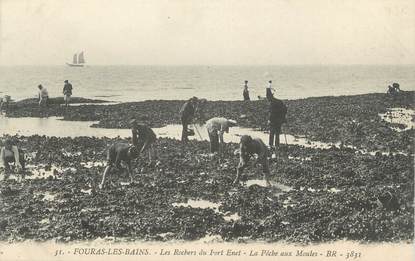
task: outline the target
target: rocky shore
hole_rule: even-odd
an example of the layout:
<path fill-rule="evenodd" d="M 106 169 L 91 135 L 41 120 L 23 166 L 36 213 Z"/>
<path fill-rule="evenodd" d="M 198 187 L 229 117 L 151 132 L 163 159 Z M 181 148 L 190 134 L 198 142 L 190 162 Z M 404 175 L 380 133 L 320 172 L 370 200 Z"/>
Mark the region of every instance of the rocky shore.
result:
<path fill-rule="evenodd" d="M 135 183 L 129 185 L 126 173 L 111 174 L 109 187 L 101 191 L 97 188 L 104 168 L 106 147 L 119 139 L 87 137 L 65 138 L 39 136 L 19 137 L 20 144 L 28 155 L 28 168 L 25 179 L 15 175 L 0 182 L 0 240 L 12 242 L 26 240 L 52 240 L 63 241 L 94 240 L 100 238 L 118 238 L 122 240 L 199 240 L 211 235 L 225 241 L 283 241 L 299 243 L 322 242 L 336 240 L 354 240 L 362 242 L 383 242 L 412 241 L 414 236 L 414 208 L 413 129 L 397 132 L 394 125 L 382 119 L 378 114 L 386 112 L 388 108 L 414 108 L 414 92 L 406 92 L 394 98 L 379 94 L 337 97 L 325 97 L 286 101 L 289 108 L 287 132 L 322 141 L 340 141 L 368 150 L 382 149 L 407 153 L 370 154 L 342 146 L 326 149 L 308 148 L 296 145 L 286 145 L 270 163 L 272 187 L 268 188 L 261 185 L 262 174 L 259 168 L 250 165 L 244 173 L 245 184 L 232 186 L 239 157 L 234 154 L 237 144 L 227 143 L 221 159 L 209 155 L 207 141 L 191 141 L 185 146 L 175 139 L 164 138 L 157 140 L 158 161 L 149 165 L 145 156 L 135 161 Z M 183 101 L 147 101 L 112 105 L 89 105 L 72 107 L 65 112 L 59 105 L 49 107 L 49 115 L 63 116 L 67 120 L 99 120 L 97 127 L 126 128 L 129 118 L 146 116 L 152 127 L 178 123 L 177 112 Z M 267 106 L 265 101 L 239 102 L 217 102 L 207 102 L 204 115 L 214 116 L 219 115 L 236 119 L 242 126 L 266 129 Z M 8 117 L 39 116 L 30 103 L 17 102 L 9 112 Z"/>

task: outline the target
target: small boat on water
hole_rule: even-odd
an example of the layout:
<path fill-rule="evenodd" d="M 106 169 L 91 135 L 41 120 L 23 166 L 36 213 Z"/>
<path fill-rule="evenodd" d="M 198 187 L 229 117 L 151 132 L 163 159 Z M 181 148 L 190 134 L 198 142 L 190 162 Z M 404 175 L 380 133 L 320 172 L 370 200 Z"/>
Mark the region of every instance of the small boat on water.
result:
<path fill-rule="evenodd" d="M 84 54 L 84 52 L 81 52 L 78 54 L 75 53 L 73 56 L 73 60 L 72 63 L 66 63 L 68 66 L 73 67 L 83 67 L 85 63 Z"/>

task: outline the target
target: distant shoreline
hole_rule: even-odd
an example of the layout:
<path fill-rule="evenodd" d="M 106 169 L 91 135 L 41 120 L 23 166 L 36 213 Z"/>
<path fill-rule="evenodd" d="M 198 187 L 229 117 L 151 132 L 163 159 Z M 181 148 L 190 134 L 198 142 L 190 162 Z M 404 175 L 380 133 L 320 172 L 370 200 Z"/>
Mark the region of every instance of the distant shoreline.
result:
<path fill-rule="evenodd" d="M 383 121 L 379 114 L 387 112 L 388 108 L 402 108 L 415 109 L 415 91 L 407 91 L 393 97 L 387 94 L 375 93 L 361 95 L 312 97 L 308 98 L 291 100 L 284 100 L 288 108 L 287 123 L 283 127 L 283 132 L 290 135 L 304 136 L 311 140 L 327 142 L 338 142 L 368 149 L 374 151 L 389 148 L 400 151 L 413 152 L 414 130 L 396 132 L 391 128 L 400 128 L 404 126 Z M 28 99 L 11 105 L 9 110 L 8 117 L 36 117 L 57 116 L 69 121 L 99 121 L 92 127 L 107 128 L 127 129 L 131 126 L 127 123 L 133 118 L 143 120 L 151 127 L 160 127 L 172 124 L 180 124 L 179 111 L 185 100 L 153 100 L 112 104 L 90 104 L 91 100 L 81 98 L 80 103 L 88 101 L 89 105 L 72 106 L 67 110 L 59 104 L 53 104 L 46 110 L 40 112 L 36 99 Z M 268 130 L 268 103 L 264 100 L 257 100 L 253 101 L 207 101 L 201 115 L 196 115 L 195 122 L 203 123 L 210 118 L 218 116 L 236 120 L 239 126 L 263 130 Z M 396 143 L 396 139 L 402 141 Z"/>

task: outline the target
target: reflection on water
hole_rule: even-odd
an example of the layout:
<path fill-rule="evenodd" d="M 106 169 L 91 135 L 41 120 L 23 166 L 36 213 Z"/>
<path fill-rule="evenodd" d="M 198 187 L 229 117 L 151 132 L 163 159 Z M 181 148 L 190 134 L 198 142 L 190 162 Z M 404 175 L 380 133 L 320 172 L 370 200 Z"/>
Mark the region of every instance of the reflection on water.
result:
<path fill-rule="evenodd" d="M 115 129 L 95 128 L 89 127 L 97 121 L 65 121 L 58 117 L 40 118 L 25 117 L 23 118 L 8 118 L 0 115 L 0 133 L 12 135 L 18 134 L 24 136 L 37 135 L 41 135 L 61 137 L 77 137 L 81 136 L 96 137 L 105 137 L 114 138 L 119 137 L 124 138 L 131 137 L 131 131 L 128 129 Z M 227 142 L 239 143 L 241 135 L 248 135 L 263 140 L 265 144 L 268 144 L 268 134 L 261 131 L 248 128 L 238 127 L 231 127 L 228 133 L 224 133 L 224 141 Z M 287 134 L 281 134 L 280 140 L 282 144 L 286 143 L 292 145 L 298 145 L 311 148 L 327 149 L 334 146 L 339 147 L 341 143 L 335 143 L 311 141 L 303 137 L 297 137 Z M 158 137 L 166 138 L 181 139 L 182 125 L 168 125 L 160 128 L 152 128 Z M 195 135 L 188 138 L 198 140 L 209 140 L 207 131 L 204 125 L 190 125 L 195 131 Z M 378 151 L 368 151 L 347 145 L 345 146 L 356 150 L 361 153 L 375 155 Z M 399 113 L 402 113 L 402 109 L 399 109 Z M 408 123 L 408 117 L 404 122 Z M 383 151 L 382 154 L 390 154 Z M 86 167 L 92 166 L 87 163 Z M 303 160 L 309 160 L 307 157 Z"/>
<path fill-rule="evenodd" d="M 14 118 L 0 117 L 0 133 L 13 135 L 17 134 L 26 136 L 35 135 L 41 135 L 61 137 L 76 137 L 80 136 L 101 137 L 105 137 L 114 138 L 119 136 L 123 138 L 132 136 L 130 129 L 115 129 L 93 128 L 89 127 L 96 121 L 65 121 L 58 117 L 40 118 L 27 117 L 21 118 Z M 263 132 L 247 128 L 237 127 L 232 127 L 229 132 L 224 134 L 224 138 L 225 142 L 230 142 L 239 143 L 241 135 L 248 135 L 262 139 L 267 144 L 268 138 L 268 134 Z M 281 142 L 289 144 L 293 144 L 302 145 L 307 147 L 320 148 L 328 148 L 334 145 L 334 143 L 312 142 L 304 138 L 296 137 L 289 135 L 281 135 Z M 158 137 L 181 139 L 182 125 L 168 125 L 160 128 L 153 128 Z M 208 140 L 208 134 L 204 125 L 191 125 L 196 134 L 189 139 Z"/>
<path fill-rule="evenodd" d="M 114 129 L 92 128 L 89 126 L 98 122 L 92 121 L 65 121 L 58 117 L 40 118 L 29 117 L 19 118 L 14 118 L 0 117 L 0 133 L 13 135 L 17 134 L 25 136 L 36 135 L 41 135 L 61 137 L 73 137 L 84 136 L 107 137 L 114 138 L 118 136 L 127 137 L 131 135 L 131 131 L 124 129 Z"/>

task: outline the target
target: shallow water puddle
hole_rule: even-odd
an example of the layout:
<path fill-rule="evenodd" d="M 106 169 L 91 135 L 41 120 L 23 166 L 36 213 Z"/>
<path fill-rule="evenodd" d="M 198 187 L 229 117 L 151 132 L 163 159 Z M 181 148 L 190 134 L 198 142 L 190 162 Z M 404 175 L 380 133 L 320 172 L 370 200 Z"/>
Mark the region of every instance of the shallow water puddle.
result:
<path fill-rule="evenodd" d="M 76 169 L 71 167 L 65 168 L 61 168 L 53 165 L 47 168 L 46 166 L 42 165 L 34 166 L 36 165 L 28 165 L 27 168 L 31 175 L 25 175 L 25 179 L 33 179 L 46 178 L 51 177 L 60 178 L 59 176 L 65 172 L 69 171 L 72 172 L 76 172 Z"/>
<path fill-rule="evenodd" d="M 75 137 L 84 136 L 101 138 L 104 137 L 114 138 L 118 137 L 125 138 L 131 137 L 131 131 L 128 129 L 117 129 L 95 128 L 89 127 L 99 122 L 93 121 L 65 121 L 58 117 L 40 118 L 29 117 L 17 118 L 8 118 L 0 115 L 0 133 L 12 135 L 18 134 L 26 136 L 35 135 L 41 135 L 61 137 Z M 280 142 L 283 144 L 297 145 L 312 148 L 327 149 L 333 147 L 339 147 L 341 143 L 335 143 L 311 141 L 304 137 L 298 137 L 287 134 L 280 134 Z M 263 140 L 266 145 L 268 142 L 269 134 L 261 131 L 248 128 L 236 127 L 231 127 L 229 133 L 224 133 L 224 141 L 227 142 L 239 143 L 241 136 L 248 135 Z M 168 125 L 160 128 L 152 128 L 158 137 L 178 139 L 181 139 L 182 125 Z M 189 137 L 190 139 L 199 140 L 209 140 L 207 131 L 204 125 L 192 125 L 189 127 L 195 130 L 195 135 Z M 408 110 L 414 116 L 414 111 L 401 108 L 392 109 L 407 116 L 403 122 L 406 122 L 407 129 L 413 128 L 414 124 L 408 117 Z M 347 145 L 345 147 L 354 149 L 361 153 L 374 155 L 379 151 L 368 151 Z M 64 151 L 65 156 L 79 156 L 80 152 L 72 153 Z M 88 167 L 96 163 L 83 163 Z M 389 152 L 379 152 L 383 154 L 389 154 Z M 309 160 L 307 157 L 303 160 Z M 209 153 L 204 156 L 208 157 Z"/>
<path fill-rule="evenodd" d="M 114 105 L 122 103 L 120 102 L 101 102 L 95 103 L 91 102 L 93 103 L 69 103 L 69 107 L 73 106 L 76 107 L 86 105 L 97 105 L 95 106 L 102 105 Z M 63 107 L 66 105 L 64 104 L 60 104 L 61 107 Z"/>
<path fill-rule="evenodd" d="M 253 185 L 257 185 L 263 187 L 267 187 L 266 181 L 263 179 L 254 179 L 252 180 L 248 180 L 243 184 L 247 187 L 249 187 Z M 287 192 L 293 189 L 292 187 L 284 185 L 284 184 L 278 182 L 272 181 L 270 181 L 271 184 L 271 188 L 276 188 L 282 191 L 283 192 Z"/>
<path fill-rule="evenodd" d="M 219 206 L 220 208 L 221 204 L 212 202 L 210 201 L 199 199 L 200 200 L 195 200 L 189 199 L 187 203 L 172 203 L 173 207 L 185 207 L 200 208 L 205 209 L 209 208 L 213 209 L 215 213 L 223 214 L 226 221 L 235 221 L 240 220 L 240 216 L 236 213 L 224 213 L 219 211 Z"/>
<path fill-rule="evenodd" d="M 81 210 L 82 213 L 89 212 L 94 212 L 98 210 L 97 208 L 87 207 L 82 209 Z"/>
<path fill-rule="evenodd" d="M 43 199 L 41 200 L 48 201 L 54 201 L 56 199 L 57 195 L 58 194 L 54 194 L 50 192 L 46 191 L 47 192 L 36 192 L 32 194 L 36 197 L 43 197 Z"/>
<path fill-rule="evenodd" d="M 106 166 L 106 162 L 102 161 L 97 161 L 95 162 L 90 161 L 86 162 L 82 162 L 80 163 L 83 167 L 88 168 L 97 167 L 101 167 Z"/>
<path fill-rule="evenodd" d="M 0 133 L 12 135 L 18 134 L 26 136 L 35 135 L 41 135 L 61 137 L 72 137 L 72 138 L 81 136 L 100 137 L 107 137 L 114 138 L 118 136 L 123 137 L 127 137 L 131 136 L 131 131 L 127 129 L 114 129 L 94 128 L 90 127 L 92 124 L 99 123 L 95 121 L 65 121 L 58 117 L 38 118 L 30 117 L 14 118 L 0 117 Z"/>
<path fill-rule="evenodd" d="M 241 218 L 238 213 L 233 213 L 235 214 L 228 214 L 224 216 L 224 220 L 229 222 L 233 221 L 237 221 L 241 219 Z"/>
<path fill-rule="evenodd" d="M 71 167 L 67 168 L 62 168 L 54 166 L 54 165 L 47 167 L 44 165 L 37 165 L 39 166 L 31 165 L 27 165 L 25 171 L 23 172 L 16 173 L 12 173 L 6 178 L 8 179 L 17 180 L 26 179 L 28 180 L 45 178 L 52 177 L 59 179 L 62 174 L 68 171 L 72 172 L 76 172 L 76 169 Z M 0 180 L 5 178 L 4 172 L 0 172 Z"/>
<path fill-rule="evenodd" d="M 249 135 L 256 138 L 260 138 L 266 145 L 268 142 L 269 134 L 261 131 L 248 128 L 238 127 L 231 127 L 228 133 L 224 133 L 224 141 L 227 142 L 239 143 L 241 136 L 245 135 Z M 283 145 L 287 141 L 287 144 L 300 145 L 307 147 L 316 148 L 329 148 L 338 144 L 330 143 L 318 142 L 310 141 L 305 138 L 301 137 L 296 137 L 292 135 L 286 134 L 281 134 L 280 141 Z M 161 128 L 155 128 L 153 129 L 159 137 L 162 137 L 179 139 L 181 138 L 182 125 L 168 125 Z M 191 125 L 190 128 L 194 129 L 195 135 L 189 137 L 190 139 L 201 140 L 209 140 L 208 134 L 205 125 Z"/>
<path fill-rule="evenodd" d="M 219 208 L 220 204 L 211 202 L 206 200 L 193 200 L 189 199 L 187 203 L 173 203 L 172 205 L 175 207 L 179 207 L 183 206 L 184 207 L 201 208 L 205 209 L 206 208 L 211 208 L 215 210 L 215 209 L 217 210 Z"/>
<path fill-rule="evenodd" d="M 399 108 L 389 108 L 387 112 L 382 114 L 377 114 L 385 121 L 391 123 L 400 124 L 405 125 L 403 129 L 395 127 L 391 127 L 394 131 L 400 132 L 408 130 L 415 128 L 415 123 L 413 120 L 414 115 L 415 117 L 415 112 L 413 109 Z"/>
<path fill-rule="evenodd" d="M 342 191 L 341 189 L 336 188 L 332 187 L 334 188 L 326 189 L 321 189 L 307 188 L 307 191 L 312 192 L 317 192 L 326 191 L 332 193 L 338 193 Z M 305 189 L 305 187 L 300 187 L 300 191 L 306 190 Z"/>
<path fill-rule="evenodd" d="M 50 222 L 49 218 L 45 218 L 41 220 L 38 222 L 41 224 L 50 224 Z"/>
<path fill-rule="evenodd" d="M 81 192 L 85 194 L 91 195 L 92 193 L 92 189 L 81 189 Z"/>
<path fill-rule="evenodd" d="M 99 137 L 107 137 L 111 138 L 120 137 L 124 138 L 132 136 L 130 129 L 117 129 L 95 128 L 89 127 L 93 124 L 99 123 L 96 121 L 65 121 L 59 117 L 37 118 L 33 117 L 11 118 L 0 116 L 0 133 L 12 135 L 18 134 L 26 136 L 35 135 L 41 135 L 61 137 L 75 137 L 82 136 Z M 241 135 L 250 135 L 254 137 L 261 138 L 266 144 L 268 139 L 268 134 L 261 131 L 239 127 L 231 127 L 229 133 L 224 133 L 224 138 L 225 142 L 230 142 L 239 143 Z M 313 142 L 301 137 L 295 137 L 291 135 L 280 135 L 281 143 L 284 143 L 286 138 L 287 144 L 293 144 L 302 145 L 307 147 L 320 148 L 328 148 L 335 145 L 331 143 Z M 158 137 L 181 139 L 182 125 L 168 125 L 160 128 L 153 128 Z M 189 127 L 195 129 L 195 135 L 190 137 L 190 139 L 205 140 L 209 140 L 207 131 L 204 125 L 192 125 Z"/>

